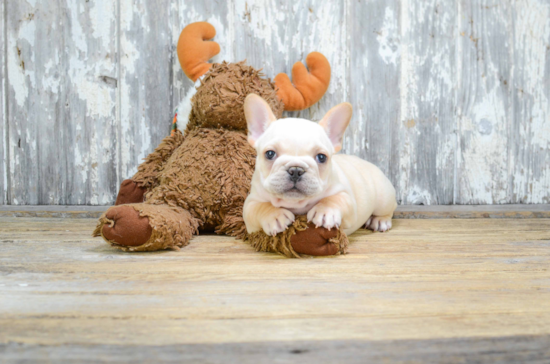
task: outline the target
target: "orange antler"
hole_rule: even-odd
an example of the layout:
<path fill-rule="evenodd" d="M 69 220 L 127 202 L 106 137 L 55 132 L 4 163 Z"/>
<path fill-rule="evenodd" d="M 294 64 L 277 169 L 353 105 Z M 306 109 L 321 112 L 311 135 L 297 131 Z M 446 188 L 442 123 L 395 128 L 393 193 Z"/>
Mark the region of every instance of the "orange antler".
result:
<path fill-rule="evenodd" d="M 215 28 L 210 24 L 206 22 L 198 22 L 187 25 L 182 31 L 178 40 L 177 51 L 181 67 L 188 78 L 195 82 L 200 77 L 210 70 L 211 64 L 206 62 L 212 57 L 216 55 L 220 52 L 220 46 L 215 41 L 206 41 L 213 38 L 216 34 Z"/>
<path fill-rule="evenodd" d="M 320 100 L 327 90 L 330 80 L 331 71 L 329 62 L 321 53 L 313 52 L 306 57 L 306 63 L 310 71 L 309 73 L 306 68 L 301 62 L 297 62 L 293 65 L 292 72 L 292 76 L 295 87 L 292 84 L 288 76 L 283 73 L 278 74 L 274 79 L 275 83 L 278 88 L 277 95 L 283 102 L 285 106 L 285 110 L 290 111 L 302 110 L 308 108 Z"/>

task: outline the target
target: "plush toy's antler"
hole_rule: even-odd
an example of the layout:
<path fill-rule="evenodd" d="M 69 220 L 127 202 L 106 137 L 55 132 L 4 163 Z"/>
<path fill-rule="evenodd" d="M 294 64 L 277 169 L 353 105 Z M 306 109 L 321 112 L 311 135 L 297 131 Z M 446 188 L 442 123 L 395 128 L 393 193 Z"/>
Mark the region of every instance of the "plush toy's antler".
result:
<path fill-rule="evenodd" d="M 211 66 L 207 61 L 212 57 L 216 55 L 220 52 L 220 46 L 215 41 L 206 41 L 213 38 L 216 34 L 215 28 L 210 24 L 206 22 L 197 22 L 188 25 L 182 31 L 178 40 L 177 51 L 180 64 L 186 76 L 195 81 L 209 70 Z"/>
<path fill-rule="evenodd" d="M 306 68 L 301 62 L 297 62 L 293 65 L 292 72 L 292 76 L 295 87 L 292 84 L 288 76 L 283 73 L 278 74 L 274 79 L 275 83 L 278 88 L 277 95 L 283 102 L 285 106 L 285 110 L 290 111 L 302 110 L 308 108 L 320 100 L 327 90 L 330 80 L 331 71 L 329 62 L 321 53 L 313 52 L 306 57 L 306 63 L 310 71 L 309 73 Z"/>

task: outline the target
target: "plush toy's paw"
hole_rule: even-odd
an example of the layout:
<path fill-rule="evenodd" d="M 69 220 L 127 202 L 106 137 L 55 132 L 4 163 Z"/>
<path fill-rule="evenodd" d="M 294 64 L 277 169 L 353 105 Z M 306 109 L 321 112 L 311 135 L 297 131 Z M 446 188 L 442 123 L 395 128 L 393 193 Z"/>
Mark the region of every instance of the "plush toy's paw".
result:
<path fill-rule="evenodd" d="M 152 230 L 147 217 L 141 217 L 138 212 L 133 207 L 126 205 L 112 207 L 106 212 L 105 216 L 109 223 L 105 224 L 102 229 L 102 235 L 107 239 L 121 246 L 131 246 L 133 247 L 145 244 L 151 236 Z"/>
<path fill-rule="evenodd" d="M 316 228 L 313 223 L 308 223 L 306 215 L 299 215 L 291 225 L 283 232 L 274 237 L 267 234 L 261 230 L 247 235 L 246 239 L 257 251 L 270 252 L 276 252 L 291 258 L 300 258 L 301 254 L 308 255 L 321 256 L 345 254 L 349 243 L 346 234 L 340 229 L 334 229 Z"/>
<path fill-rule="evenodd" d="M 325 256 L 334 255 L 339 252 L 339 246 L 330 240 L 338 236 L 338 229 L 333 229 L 329 230 L 322 227 L 316 228 L 314 223 L 308 223 L 308 228 L 301 231 L 296 231 L 296 234 L 291 237 L 291 244 L 294 251 L 300 254 L 305 254 L 315 256 Z"/>
<path fill-rule="evenodd" d="M 392 217 L 390 216 L 371 216 L 365 225 L 365 228 L 375 231 L 384 232 L 390 230 L 392 226 Z"/>
<path fill-rule="evenodd" d="M 319 203 L 310 210 L 307 215 L 308 222 L 312 222 L 316 227 L 323 227 L 330 230 L 334 228 L 337 228 L 341 225 L 342 217 L 340 210 L 323 204 Z"/>
<path fill-rule="evenodd" d="M 261 224 L 264 231 L 267 235 L 274 236 L 281 232 L 285 231 L 289 225 L 290 225 L 294 222 L 295 218 L 294 214 L 288 210 L 280 208 L 276 208 L 271 212 L 269 216 L 264 219 Z"/>
<path fill-rule="evenodd" d="M 137 183 L 130 179 L 122 181 L 116 201 L 115 205 L 129 204 L 134 203 L 140 203 L 144 201 L 144 195 L 147 189 L 140 187 Z"/>

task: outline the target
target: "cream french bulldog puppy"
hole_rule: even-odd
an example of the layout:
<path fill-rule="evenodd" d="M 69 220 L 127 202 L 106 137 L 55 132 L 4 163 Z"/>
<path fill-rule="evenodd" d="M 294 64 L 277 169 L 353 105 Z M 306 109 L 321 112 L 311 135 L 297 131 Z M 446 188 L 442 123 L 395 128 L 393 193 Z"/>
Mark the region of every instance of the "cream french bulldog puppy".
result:
<path fill-rule="evenodd" d="M 342 103 L 332 108 L 319 123 L 297 118 L 276 119 L 268 104 L 259 95 L 249 94 L 245 100 L 244 106 L 248 129 L 248 141 L 257 151 L 256 166 L 251 185 L 251 191 L 244 204 L 244 220 L 249 234 L 263 229 L 266 234 L 274 235 L 285 230 L 294 220 L 296 215 L 307 214 L 308 221 L 328 229 L 341 227 L 349 235 L 363 226 L 376 231 L 384 232 L 391 228 L 393 212 L 397 206 L 394 187 L 380 169 L 368 162 L 354 156 L 334 154 L 341 150 L 343 137 L 352 115 L 352 106 L 348 103 Z"/>

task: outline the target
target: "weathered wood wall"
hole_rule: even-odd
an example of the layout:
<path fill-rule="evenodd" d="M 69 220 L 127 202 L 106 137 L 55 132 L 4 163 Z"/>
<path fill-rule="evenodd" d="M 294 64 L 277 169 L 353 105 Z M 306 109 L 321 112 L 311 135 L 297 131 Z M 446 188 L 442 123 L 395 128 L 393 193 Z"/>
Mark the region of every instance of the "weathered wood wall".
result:
<path fill-rule="evenodd" d="M 0 70 L 2 99 L 0 204 L 112 204 L 120 181 L 132 175 L 140 161 L 167 135 L 174 107 L 192 85 L 182 74 L 174 50 L 180 30 L 191 21 L 207 20 L 216 27 L 222 51 L 216 60 L 247 61 L 271 77 L 280 72 L 289 72 L 294 61 L 303 61 L 309 51 L 323 51 L 333 67 L 333 76 L 328 93 L 319 104 L 297 115 L 317 119 L 334 104 L 348 99 L 354 105 L 355 114 L 345 141 L 345 151 L 365 158 L 380 166 L 393 180 L 401 204 L 457 204 L 550 203 L 550 3 L 546 0 L 357 0 L 328 1 L 302 0 L 215 1 L 189 0 L 0 0 Z"/>

